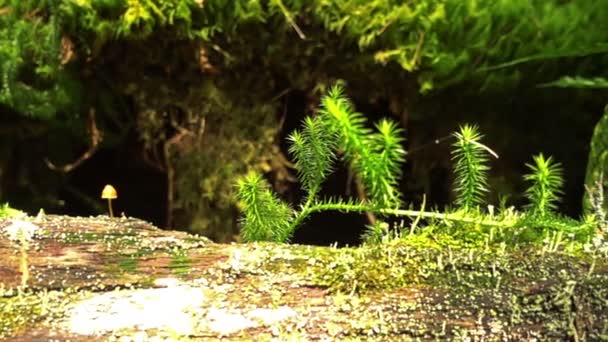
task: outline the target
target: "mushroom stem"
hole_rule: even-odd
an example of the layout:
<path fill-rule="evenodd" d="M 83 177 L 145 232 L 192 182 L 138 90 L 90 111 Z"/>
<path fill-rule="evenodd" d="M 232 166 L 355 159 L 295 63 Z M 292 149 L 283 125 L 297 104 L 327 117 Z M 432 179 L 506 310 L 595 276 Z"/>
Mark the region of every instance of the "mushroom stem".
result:
<path fill-rule="evenodd" d="M 108 201 L 108 209 L 110 218 L 113 218 L 112 204 L 111 203 L 112 199 L 116 199 L 118 195 L 114 187 L 108 184 L 103 188 L 101 196 L 102 199 L 107 199 Z"/>
<path fill-rule="evenodd" d="M 109 214 L 110 218 L 113 218 L 113 212 L 111 203 L 112 199 L 108 199 L 108 204 Z"/>

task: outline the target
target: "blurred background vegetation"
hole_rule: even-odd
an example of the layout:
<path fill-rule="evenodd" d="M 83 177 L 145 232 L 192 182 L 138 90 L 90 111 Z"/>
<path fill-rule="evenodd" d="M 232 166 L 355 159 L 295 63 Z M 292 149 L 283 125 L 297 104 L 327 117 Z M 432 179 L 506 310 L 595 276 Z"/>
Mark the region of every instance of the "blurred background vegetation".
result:
<path fill-rule="evenodd" d="M 406 132 L 407 163 L 401 187 L 408 203 L 418 203 L 425 192 L 430 203 L 440 208 L 451 202 L 449 141 L 443 139 L 464 122 L 479 124 L 485 142 L 502 156 L 492 164 L 490 203 L 520 204 L 524 186 L 520 180 L 531 155 L 542 151 L 564 164 L 566 183 L 565 198 L 559 209 L 570 216 L 581 215 L 585 181 L 590 185 L 608 165 L 608 113 L 600 123 L 608 97 L 608 1 L 604 0 L 230 0 L 0 0 L 0 201 L 33 213 L 42 207 L 48 212 L 84 215 L 105 213 L 105 207 L 98 195 L 106 182 L 115 185 L 119 192 L 115 211 L 147 219 L 160 226 L 200 233 L 219 241 L 230 241 L 238 232 L 238 211 L 233 195 L 235 179 L 250 170 L 262 171 L 285 200 L 296 202 L 301 194 L 290 165 L 284 138 L 314 109 L 327 87 L 340 80 L 358 109 L 374 121 L 384 117 L 394 118 Z M 366 221 L 342 216 L 337 223 L 322 217 L 336 235 L 318 234 L 328 228 L 314 219 L 295 241 L 321 243 L 337 240 L 354 243 L 361 231 L 351 227 Z M 357 193 L 346 170 L 336 170 L 325 190 L 327 195 Z"/>

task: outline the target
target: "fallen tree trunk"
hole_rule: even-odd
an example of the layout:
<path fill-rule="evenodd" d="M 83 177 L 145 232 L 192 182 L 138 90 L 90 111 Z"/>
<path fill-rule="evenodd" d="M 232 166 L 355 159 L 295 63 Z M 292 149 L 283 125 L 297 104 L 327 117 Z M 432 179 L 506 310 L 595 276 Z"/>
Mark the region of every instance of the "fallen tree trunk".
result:
<path fill-rule="evenodd" d="M 499 256 L 465 251 L 409 248 L 395 243 L 369 250 L 274 244 L 215 244 L 204 238 L 175 231 L 164 231 L 135 218 L 82 217 L 49 216 L 0 221 L 0 338 L 10 341 L 38 340 L 105 341 L 113 339 L 132 340 L 341 340 L 346 339 L 377 340 L 563 340 L 598 340 L 608 338 L 608 267 L 605 259 L 594 260 L 525 249 Z M 26 244 L 13 233 L 18 225 L 30 235 Z"/>

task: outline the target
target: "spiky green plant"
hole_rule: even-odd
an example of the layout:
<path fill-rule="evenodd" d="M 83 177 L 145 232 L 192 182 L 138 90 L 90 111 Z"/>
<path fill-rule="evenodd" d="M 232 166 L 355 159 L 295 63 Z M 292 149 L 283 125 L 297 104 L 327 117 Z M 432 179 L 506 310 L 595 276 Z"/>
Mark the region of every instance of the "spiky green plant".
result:
<path fill-rule="evenodd" d="M 25 213 L 19 210 L 10 207 L 8 203 L 7 203 L 0 205 L 0 218 L 16 218 L 27 215 Z"/>
<path fill-rule="evenodd" d="M 487 174 L 489 169 L 488 162 L 489 162 L 488 153 L 498 157 L 495 153 L 486 146 L 480 143 L 482 136 L 479 132 L 477 126 L 471 125 L 465 125 L 460 127 L 460 131 L 453 134 L 457 141 L 453 144 L 452 159 L 454 162 L 454 169 L 455 175 L 454 190 L 456 193 L 456 204 L 466 211 L 479 205 L 483 202 L 485 194 L 488 192 L 488 181 Z"/>
<path fill-rule="evenodd" d="M 302 222 L 312 213 L 327 210 L 336 210 L 349 212 L 372 212 L 381 213 L 381 208 L 399 207 L 401 195 L 397 185 L 405 153 L 401 146 L 403 140 L 401 136 L 402 132 L 394 122 L 383 120 L 376 125 L 377 133 L 366 127 L 366 121 L 363 115 L 354 111 L 351 105 L 344 95 L 341 87 L 335 85 L 322 100 L 318 116 L 305 118 L 301 131 L 296 131 L 289 136 L 290 145 L 289 150 L 303 188 L 306 192 L 306 199 L 297 211 L 293 211 L 270 191 L 268 184 L 258 175 L 249 175 L 238 182 L 237 195 L 243 206 L 245 215 L 242 223 L 243 239 L 247 241 L 265 240 L 286 241 Z M 333 164 L 336 159 L 336 151 L 340 151 L 342 160 L 362 179 L 368 199 L 356 202 L 351 200 L 333 199 L 318 200 L 318 195 L 325 179 L 332 172 Z"/>
<path fill-rule="evenodd" d="M 530 187 L 526 190 L 525 194 L 530 203 L 528 206 L 532 213 L 543 216 L 557 208 L 557 203 L 560 199 L 562 192 L 563 181 L 562 170 L 560 163 L 554 162 L 552 157 L 545 158 L 542 153 L 533 157 L 534 164 L 525 164 L 530 169 L 531 173 L 525 175 L 524 180 L 531 182 Z"/>
<path fill-rule="evenodd" d="M 237 195 L 243 206 L 244 216 L 242 220 L 242 236 L 245 241 L 267 241 L 284 242 L 288 240 L 293 232 L 290 228 L 290 224 L 293 217 L 293 211 L 288 205 L 283 202 L 271 191 L 270 186 L 260 174 L 251 173 L 243 178 L 238 180 L 237 187 Z"/>
<path fill-rule="evenodd" d="M 372 155 L 373 167 L 367 168 L 368 175 L 363 176 L 371 185 L 370 193 L 372 198 L 380 204 L 386 206 L 398 206 L 401 202 L 401 194 L 398 188 L 399 177 L 401 176 L 402 165 L 405 160 L 405 152 L 402 147 L 403 140 L 402 136 L 403 130 L 399 128 L 395 122 L 384 119 L 375 125 L 377 132 L 372 135 L 370 139 L 370 145 L 374 152 Z M 362 171 L 366 171 L 365 167 Z"/>
<path fill-rule="evenodd" d="M 308 204 L 314 200 L 319 191 L 323 181 L 332 170 L 332 166 L 335 159 L 336 135 L 319 116 L 314 118 L 308 117 L 304 120 L 304 127 L 301 132 L 296 130 L 290 135 L 288 139 L 291 144 L 289 151 L 292 155 L 294 159 L 299 178 L 302 184 L 303 189 L 307 192 L 307 202 Z"/>
<path fill-rule="evenodd" d="M 339 146 L 343 152 L 343 158 L 350 168 L 361 177 L 371 201 L 380 206 L 399 206 L 401 196 L 398 186 L 398 180 L 401 173 L 401 166 L 405 159 L 405 152 L 402 147 L 403 137 L 403 132 L 393 121 L 383 120 L 376 124 L 377 133 L 367 127 L 365 118 L 362 114 L 355 111 L 343 92 L 342 86 L 333 86 L 326 97 L 322 98 L 319 114 L 332 130 L 337 134 Z"/>
<path fill-rule="evenodd" d="M 398 188 L 398 179 L 405 154 L 401 146 L 402 142 L 401 131 L 394 122 L 385 120 L 378 122 L 375 132 L 368 127 L 362 114 L 355 112 L 339 87 L 334 87 L 322 99 L 318 115 L 304 119 L 302 130 L 293 132 L 289 139 L 291 145 L 289 150 L 295 161 L 294 165 L 306 195 L 305 201 L 294 210 L 276 196 L 261 175 L 249 174 L 238 182 L 237 196 L 243 207 L 242 234 L 244 241 L 256 241 L 261 240 L 283 242 L 289 240 L 293 233 L 312 213 L 331 210 L 345 212 L 370 212 L 381 215 L 416 217 L 416 223 L 422 219 L 438 219 L 492 227 L 514 227 L 520 220 L 510 217 L 497 218 L 482 215 L 478 212 L 470 210 L 480 205 L 488 189 L 487 177 L 489 156 L 499 157 L 491 149 L 480 142 L 481 136 L 476 126 L 464 125 L 455 135 L 453 157 L 455 168 L 457 203 L 463 210 L 451 213 L 430 212 L 423 210 L 407 210 L 399 209 L 401 195 Z M 318 199 L 324 181 L 330 173 L 338 156 L 360 177 L 364 184 L 367 199 L 358 201 L 338 198 Z M 553 206 L 561 183 L 558 170 L 549 157 L 547 161 L 541 156 L 535 158 L 537 165 L 533 167 L 534 173 L 525 179 L 534 180 L 533 187 L 527 192 L 533 195 L 534 210 L 545 211 Z M 378 223 L 367 231 L 367 242 L 381 241 L 390 230 Z"/>

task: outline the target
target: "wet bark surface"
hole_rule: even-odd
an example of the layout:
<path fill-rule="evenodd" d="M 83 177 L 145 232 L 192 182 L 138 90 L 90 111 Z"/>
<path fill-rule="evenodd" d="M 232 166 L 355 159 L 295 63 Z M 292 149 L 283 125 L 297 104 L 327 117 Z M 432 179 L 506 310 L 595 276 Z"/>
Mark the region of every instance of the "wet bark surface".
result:
<path fill-rule="evenodd" d="M 608 337 L 608 269 L 604 260 L 599 260 L 592 267 L 589 261 L 559 254 L 548 255 L 524 251 L 501 257 L 499 263 L 482 257 L 476 262 L 452 251 L 443 259 L 442 251 L 424 252 L 425 258 L 417 259 L 411 249 L 399 247 L 391 257 L 411 263 L 412 267 L 388 272 L 380 276 L 389 286 L 370 282 L 384 254 L 367 254 L 357 260 L 360 250 L 308 246 L 264 244 L 215 244 L 205 238 L 174 231 L 163 231 L 141 220 L 126 218 L 91 217 L 87 218 L 48 215 L 0 221 L 0 337 L 10 341 L 205 340 L 405 340 L 595 340 Z M 26 222 L 32 233 L 24 248 L 23 241 L 10 233 L 19 222 Z M 403 278 L 416 273 L 408 286 L 396 286 L 389 277 Z"/>

